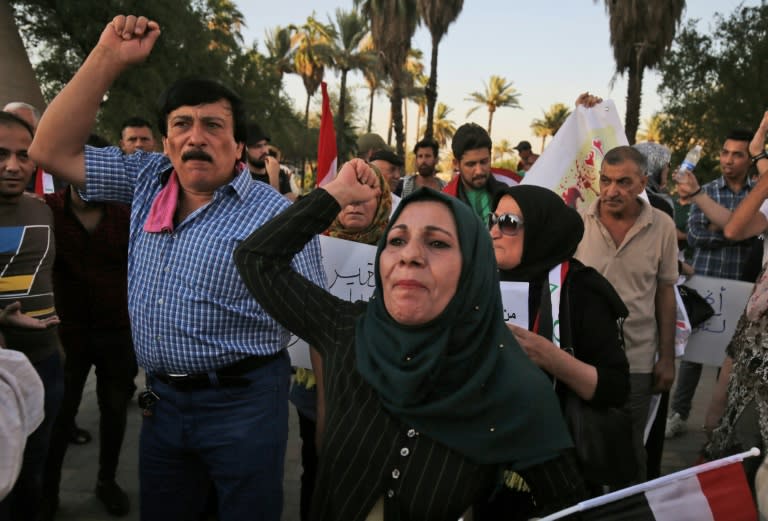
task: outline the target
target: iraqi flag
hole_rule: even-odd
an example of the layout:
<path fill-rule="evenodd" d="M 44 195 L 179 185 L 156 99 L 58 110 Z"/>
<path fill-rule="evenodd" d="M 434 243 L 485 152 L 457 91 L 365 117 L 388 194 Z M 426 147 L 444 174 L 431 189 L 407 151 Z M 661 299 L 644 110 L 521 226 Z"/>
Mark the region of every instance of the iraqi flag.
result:
<path fill-rule="evenodd" d="M 321 187 L 327 184 L 335 177 L 337 165 L 337 150 L 335 133 L 326 82 L 321 82 L 322 102 L 322 107 L 320 128 L 318 144 L 316 185 Z"/>
<path fill-rule="evenodd" d="M 543 518 L 539 521 L 567 520 L 576 519 L 586 521 L 757 521 L 757 511 L 746 478 L 741 461 L 744 457 L 760 455 L 756 448 L 748 452 L 707 463 L 586 501 L 570 508 Z"/>
<path fill-rule="evenodd" d="M 497 181 L 503 182 L 509 186 L 513 186 L 518 185 L 522 181 L 523 177 L 516 172 L 508 169 L 496 167 L 492 167 L 491 172 Z"/>

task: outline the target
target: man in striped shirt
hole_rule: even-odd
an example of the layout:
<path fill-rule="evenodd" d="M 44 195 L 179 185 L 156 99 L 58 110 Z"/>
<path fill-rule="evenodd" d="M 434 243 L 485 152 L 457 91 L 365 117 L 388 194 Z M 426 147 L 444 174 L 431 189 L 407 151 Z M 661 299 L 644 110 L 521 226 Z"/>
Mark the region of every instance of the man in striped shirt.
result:
<path fill-rule="evenodd" d="M 126 156 L 117 148 L 96 149 L 83 146 L 104 94 L 124 69 L 147 58 L 160 33 L 159 25 L 142 17 L 117 15 L 104 30 L 99 41 L 78 72 L 47 109 L 30 153 L 50 170 L 82 189 L 85 200 L 113 200 L 132 204 L 129 250 L 129 309 L 137 361 L 147 372 L 147 388 L 140 399 L 144 414 L 140 445 L 141 519 L 146 520 L 197 520 L 211 479 L 216 486 L 221 520 L 279 520 L 282 507 L 282 475 L 287 436 L 289 361 L 285 349 L 289 336 L 256 302 L 242 282 L 232 259 L 233 250 L 249 233 L 288 206 L 288 201 L 263 183 L 253 181 L 242 161 L 246 137 L 245 116 L 240 99 L 225 87 L 208 80 L 182 80 L 172 85 L 161 97 L 159 124 L 165 154 L 138 152 Z M 325 285 L 316 238 L 294 259 L 293 268 L 317 285 Z"/>

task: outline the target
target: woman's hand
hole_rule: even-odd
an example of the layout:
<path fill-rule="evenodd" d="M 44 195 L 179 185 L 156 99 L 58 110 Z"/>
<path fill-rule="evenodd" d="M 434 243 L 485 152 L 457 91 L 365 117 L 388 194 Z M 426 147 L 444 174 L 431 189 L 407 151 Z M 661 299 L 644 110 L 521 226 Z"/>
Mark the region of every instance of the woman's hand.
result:
<path fill-rule="evenodd" d="M 547 339 L 539 335 L 521 327 L 511 324 L 506 325 L 511 331 L 520 345 L 529 357 L 537 366 L 546 371 L 551 373 L 552 362 L 554 357 L 559 353 L 560 349 Z"/>
<path fill-rule="evenodd" d="M 749 154 L 753 157 L 764 151 L 765 151 L 766 135 L 768 131 L 768 111 L 766 111 L 763 116 L 762 120 L 749 145 Z"/>
<path fill-rule="evenodd" d="M 333 180 L 323 187 L 328 193 L 334 197 L 342 208 L 350 204 L 360 203 L 368 201 L 379 196 L 381 192 L 379 185 L 378 177 L 370 166 L 364 161 L 360 159 L 353 159 L 343 165 L 341 169 Z"/>

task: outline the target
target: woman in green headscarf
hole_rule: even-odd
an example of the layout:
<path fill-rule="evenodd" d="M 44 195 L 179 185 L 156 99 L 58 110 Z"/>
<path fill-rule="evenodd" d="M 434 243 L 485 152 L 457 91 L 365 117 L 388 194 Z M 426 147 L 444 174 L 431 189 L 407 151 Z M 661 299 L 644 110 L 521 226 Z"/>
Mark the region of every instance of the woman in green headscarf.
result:
<path fill-rule="evenodd" d="M 323 358 L 326 389 L 326 424 L 311 519 L 360 521 L 369 519 L 456 520 L 476 501 L 489 495 L 507 467 L 522 473 L 536 497 L 555 510 L 580 500 L 584 487 L 570 451 L 571 441 L 559 411 L 557 399 L 546 376 L 527 358 L 502 320 L 502 304 L 489 235 L 470 208 L 455 198 L 425 188 L 402 200 L 378 246 L 375 265 L 376 289 L 370 302 L 348 303 L 307 281 L 290 267 L 291 258 L 348 204 L 378 196 L 376 175 L 365 163 L 356 160 L 346 164 L 333 182 L 314 192 L 254 232 L 234 253 L 244 282 L 269 315 L 317 348 Z"/>

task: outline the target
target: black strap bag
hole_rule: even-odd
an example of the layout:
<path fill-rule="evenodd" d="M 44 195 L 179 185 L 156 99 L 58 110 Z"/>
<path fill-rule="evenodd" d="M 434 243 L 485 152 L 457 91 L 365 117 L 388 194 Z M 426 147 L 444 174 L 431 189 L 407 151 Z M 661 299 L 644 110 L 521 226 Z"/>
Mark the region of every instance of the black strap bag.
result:
<path fill-rule="evenodd" d="M 696 328 L 705 322 L 714 315 L 714 310 L 710 304 L 694 289 L 684 285 L 679 285 L 677 287 L 687 313 L 690 324 L 692 328 Z"/>
<path fill-rule="evenodd" d="M 585 481 L 592 486 L 608 486 L 618 488 L 629 484 L 637 475 L 637 463 L 632 436 L 632 422 L 629 410 L 625 407 L 597 407 L 584 400 L 564 384 L 558 386 L 564 416 L 574 442 L 577 455 Z M 574 356 L 570 318 L 570 305 L 567 285 L 563 289 L 566 313 L 560 317 L 561 346 Z M 617 326 L 621 331 L 621 325 L 627 312 L 623 316 L 617 316 Z M 611 286 L 613 294 L 620 299 Z M 621 301 L 621 307 L 625 308 Z"/>

